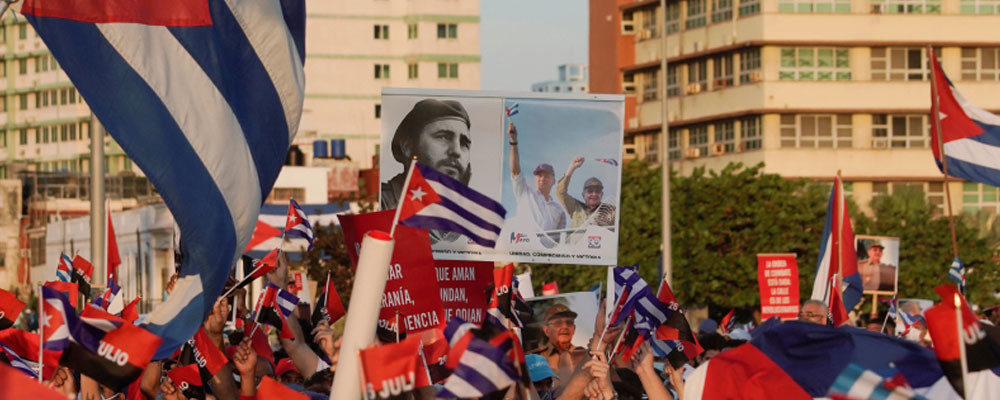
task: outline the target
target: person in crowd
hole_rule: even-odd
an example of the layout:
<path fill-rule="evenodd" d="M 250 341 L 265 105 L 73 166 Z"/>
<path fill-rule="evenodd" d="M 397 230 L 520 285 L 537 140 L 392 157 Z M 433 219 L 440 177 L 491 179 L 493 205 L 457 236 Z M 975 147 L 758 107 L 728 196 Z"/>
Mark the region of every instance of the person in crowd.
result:
<path fill-rule="evenodd" d="M 530 223 L 542 231 L 558 230 L 568 228 L 568 214 L 563 206 L 552 193 L 555 182 L 553 167 L 547 163 L 538 164 L 533 170 L 534 180 L 534 185 L 529 185 L 522 173 L 520 162 L 518 132 L 516 126 L 509 122 L 508 132 L 510 150 L 509 155 L 510 170 L 514 196 L 517 201 L 517 215 L 515 219 L 520 224 Z"/>
<path fill-rule="evenodd" d="M 553 371 L 545 357 L 537 354 L 526 354 L 525 361 L 529 375 L 535 389 L 542 400 L 549 400 L 553 399 L 555 386 L 554 384 L 558 377 Z"/>
<path fill-rule="evenodd" d="M 576 331 L 575 321 L 578 314 L 565 305 L 556 303 L 549 307 L 545 313 L 543 331 L 547 339 L 547 345 L 534 352 L 546 359 L 550 367 L 557 375 L 561 382 L 566 382 L 576 369 L 587 357 L 586 349 L 571 344 Z"/>
<path fill-rule="evenodd" d="M 827 326 L 829 310 L 824 302 L 817 300 L 811 299 L 805 301 L 802 306 L 798 315 L 798 321 L 814 323 Z"/>

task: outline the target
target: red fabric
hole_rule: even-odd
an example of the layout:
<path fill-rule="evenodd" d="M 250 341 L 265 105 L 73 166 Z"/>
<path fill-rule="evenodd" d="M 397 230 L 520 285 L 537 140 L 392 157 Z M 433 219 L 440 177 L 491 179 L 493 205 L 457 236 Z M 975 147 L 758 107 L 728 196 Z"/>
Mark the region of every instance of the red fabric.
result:
<path fill-rule="evenodd" d="M 251 345 L 257 354 L 269 360 L 273 366 L 274 360 L 273 352 L 271 349 L 263 326 L 257 323 L 252 323 L 249 327 L 253 333 L 251 337 Z"/>
<path fill-rule="evenodd" d="M 734 315 L 735 309 L 731 309 L 722 319 L 719 325 L 723 330 L 723 332 L 728 333 L 729 333 L 729 331 L 728 326 Z"/>
<path fill-rule="evenodd" d="M 337 321 L 346 314 L 345 308 L 333 283 L 330 274 L 328 277 L 325 288 L 326 294 L 326 301 L 324 306 L 330 318 L 329 324 Z"/>
<path fill-rule="evenodd" d="M 718 355 L 708 362 L 702 400 L 725 399 L 794 399 L 811 400 L 812 396 L 807 393 L 785 372 L 756 347 L 748 343 Z"/>
<path fill-rule="evenodd" d="M 117 282 L 117 268 L 121 263 L 121 261 L 115 233 L 111 217 L 111 213 L 110 209 L 106 208 L 107 214 L 107 278 L 108 286 L 111 287 L 110 282 L 114 281 Z"/>
<path fill-rule="evenodd" d="M 205 363 L 204 368 L 214 377 L 219 371 L 229 361 L 223 353 L 211 340 L 203 328 L 199 328 L 194 337 L 194 351 L 198 357 L 204 359 Z"/>
<path fill-rule="evenodd" d="M 262 399 L 300 400 L 309 400 L 309 397 L 301 393 L 284 386 L 268 376 L 264 376 L 258 387 L 257 396 Z"/>
<path fill-rule="evenodd" d="M 38 334 L 12 328 L 0 330 L 0 342 L 10 348 L 22 358 L 32 361 L 38 362 L 39 346 Z M 62 351 L 57 351 L 46 350 L 43 352 L 44 364 L 48 366 L 58 366 Z"/>
<path fill-rule="evenodd" d="M 41 17 L 49 17 L 94 23 L 111 23 L 115 22 L 170 26 L 207 26 L 212 24 L 207 0 L 182 0 L 160 1 L 132 0 L 92 0 L 88 1 L 68 0 L 27 0 L 20 11 L 25 14 Z"/>
<path fill-rule="evenodd" d="M 43 284 L 43 286 L 49 287 L 58 291 L 66 295 L 71 306 L 75 308 L 77 307 L 77 299 L 79 292 L 78 286 L 76 283 L 57 281 L 48 281 Z"/>
<path fill-rule="evenodd" d="M 279 338 L 284 339 L 295 340 L 294 335 L 290 328 L 288 323 L 282 311 L 276 302 L 272 302 L 271 306 L 273 311 L 278 317 L 281 321 L 281 326 L 279 330 Z"/>
<path fill-rule="evenodd" d="M 557 282 L 550 282 L 542 285 L 542 292 L 543 296 L 556 295 L 560 293 L 558 287 Z"/>
<path fill-rule="evenodd" d="M 258 245 L 268 240 L 281 234 L 281 230 L 259 220 L 258 219 L 255 229 L 249 242 L 244 252 L 245 254 Z"/>
<path fill-rule="evenodd" d="M 57 400 L 67 400 L 66 396 L 38 382 L 27 375 L 3 363 L 0 363 L 0 398 L 7 399 Z"/>
<path fill-rule="evenodd" d="M 142 393 L 141 388 L 141 377 L 128 386 L 126 393 L 125 400 L 148 400 L 148 398 Z"/>
<path fill-rule="evenodd" d="M 88 283 L 92 278 L 93 266 L 90 262 L 81 256 L 80 255 L 76 255 L 73 260 L 74 270 L 80 271 L 80 275 L 84 276 Z"/>
<path fill-rule="evenodd" d="M 198 368 L 198 364 L 190 364 L 188 365 L 174 368 L 166 372 L 175 385 L 179 387 L 183 387 L 182 383 L 185 383 L 189 385 L 198 387 L 203 386 L 203 383 Z"/>
<path fill-rule="evenodd" d="M 829 308 L 832 318 L 834 326 L 841 326 L 849 321 L 848 313 L 843 303 L 841 289 L 839 283 L 839 276 L 835 276 L 830 282 L 830 301 Z"/>
<path fill-rule="evenodd" d="M 128 354 L 127 363 L 139 368 L 144 369 L 150 361 L 161 343 L 163 339 L 138 326 L 129 323 L 125 323 L 118 328 L 110 331 L 101 339 L 102 345 L 105 343 Z"/>
<path fill-rule="evenodd" d="M 441 199 L 435 191 L 423 177 L 418 168 L 410 168 L 411 174 L 409 184 L 405 190 L 403 198 L 399 205 L 399 220 L 402 221 L 407 219 L 417 213 L 425 207 L 441 201 Z"/>
<path fill-rule="evenodd" d="M 251 273 L 251 277 L 256 278 L 262 276 L 276 267 L 277 263 L 277 258 L 278 248 L 271 251 L 261 259 L 255 263 L 255 270 Z"/>
<path fill-rule="evenodd" d="M 382 398 L 398 395 L 404 392 L 412 390 L 416 384 L 419 361 L 420 339 L 414 336 L 403 340 L 398 343 L 384 345 L 361 350 L 360 355 L 366 387 L 371 391 L 368 398 L 374 398 L 373 393 Z M 389 387 L 398 389 L 390 394 Z"/>
<path fill-rule="evenodd" d="M 124 307 L 120 314 L 123 319 L 129 323 L 133 323 L 140 316 L 137 309 L 137 305 L 141 298 L 137 296 L 134 300 Z"/>
<path fill-rule="evenodd" d="M 19 316 L 26 304 L 19 300 L 11 293 L 0 288 L 0 320 L 4 319 L 8 320 L 12 324 Z M 4 325 L 1 322 L 0 325 Z M 3 326 L 0 327 L 7 328 Z"/>
<path fill-rule="evenodd" d="M 939 100 L 939 110 L 934 110 L 933 96 L 931 100 L 932 114 L 940 115 L 941 135 L 945 143 L 978 135 L 984 132 L 981 127 L 968 117 L 957 101 L 940 66 L 935 57 L 931 56 L 931 61 L 933 68 L 933 78 L 936 82 Z M 938 134 L 935 124 L 931 123 L 932 150 L 935 158 L 940 160 L 941 156 L 939 152 Z"/>
<path fill-rule="evenodd" d="M 831 250 L 831 262 L 829 272 L 830 277 L 836 273 L 843 277 L 849 277 L 858 273 L 857 260 L 857 256 L 854 233 L 844 198 L 843 186 L 839 176 L 835 178 L 835 204 L 832 221 L 835 226 L 839 218 L 841 221 L 841 233 L 839 237 L 836 233 L 836 226 L 832 227 L 833 231 L 831 245 L 833 249 L 840 249 L 840 252 Z"/>

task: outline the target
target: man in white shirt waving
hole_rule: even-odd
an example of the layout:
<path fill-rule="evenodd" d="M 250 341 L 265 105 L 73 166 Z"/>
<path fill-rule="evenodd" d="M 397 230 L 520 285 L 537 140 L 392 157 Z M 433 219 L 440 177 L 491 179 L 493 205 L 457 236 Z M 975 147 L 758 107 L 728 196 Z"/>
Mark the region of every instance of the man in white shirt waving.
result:
<path fill-rule="evenodd" d="M 533 171 L 534 179 L 534 185 L 529 185 L 526 178 L 521 174 L 520 162 L 518 148 L 518 132 L 513 123 L 509 123 L 508 131 L 510 150 L 510 164 L 513 189 L 517 203 L 518 220 L 524 221 L 528 215 L 541 231 L 548 231 L 568 228 L 568 216 L 565 209 L 551 191 L 555 185 L 554 170 L 550 164 L 544 163 L 539 164 Z"/>

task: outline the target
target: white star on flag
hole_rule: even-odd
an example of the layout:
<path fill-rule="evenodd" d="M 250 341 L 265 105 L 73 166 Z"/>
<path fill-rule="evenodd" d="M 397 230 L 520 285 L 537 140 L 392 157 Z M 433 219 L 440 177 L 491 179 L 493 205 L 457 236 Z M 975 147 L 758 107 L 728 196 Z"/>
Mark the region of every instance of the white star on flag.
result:
<path fill-rule="evenodd" d="M 417 189 L 411 190 L 411 196 L 414 200 L 423 202 L 423 197 L 426 193 L 422 191 L 423 190 L 419 187 L 415 188 Z"/>
<path fill-rule="evenodd" d="M 44 320 L 43 324 L 45 327 L 49 327 L 50 325 L 50 321 L 52 317 L 51 315 L 47 314 L 43 316 Z"/>

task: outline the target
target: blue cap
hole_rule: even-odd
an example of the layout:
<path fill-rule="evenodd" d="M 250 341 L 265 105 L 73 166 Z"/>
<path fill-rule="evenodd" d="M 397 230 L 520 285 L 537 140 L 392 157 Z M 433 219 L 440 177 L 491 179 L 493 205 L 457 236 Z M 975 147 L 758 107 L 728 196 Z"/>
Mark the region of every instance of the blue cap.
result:
<path fill-rule="evenodd" d="M 547 378 L 558 378 L 553 372 L 547 361 L 543 356 L 536 354 L 525 355 L 525 362 L 532 382 L 537 382 Z"/>
<path fill-rule="evenodd" d="M 699 327 L 699 333 L 714 333 L 718 327 L 718 323 L 712 319 L 709 318 L 702 321 Z"/>

